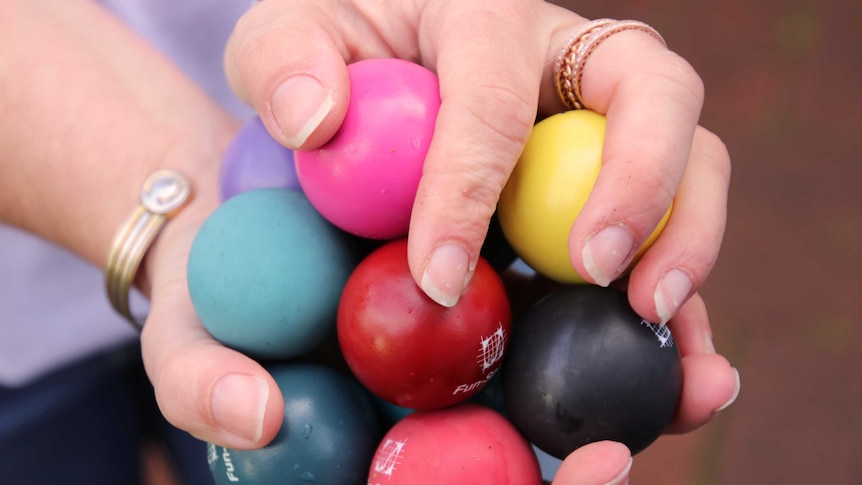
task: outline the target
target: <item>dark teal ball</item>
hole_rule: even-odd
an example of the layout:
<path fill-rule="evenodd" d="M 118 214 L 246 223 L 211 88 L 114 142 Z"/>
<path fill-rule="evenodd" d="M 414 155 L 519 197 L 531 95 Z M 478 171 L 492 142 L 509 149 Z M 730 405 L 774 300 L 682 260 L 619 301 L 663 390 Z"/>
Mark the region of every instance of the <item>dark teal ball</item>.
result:
<path fill-rule="evenodd" d="M 284 423 L 272 444 L 257 450 L 236 450 L 208 444 L 208 461 L 217 485 L 249 484 L 258 485 L 303 485 L 314 484 L 365 485 L 372 458 L 383 434 L 383 429 L 370 396 L 353 378 L 326 367 L 302 363 L 280 364 L 269 369 L 282 391 L 285 400 Z"/>

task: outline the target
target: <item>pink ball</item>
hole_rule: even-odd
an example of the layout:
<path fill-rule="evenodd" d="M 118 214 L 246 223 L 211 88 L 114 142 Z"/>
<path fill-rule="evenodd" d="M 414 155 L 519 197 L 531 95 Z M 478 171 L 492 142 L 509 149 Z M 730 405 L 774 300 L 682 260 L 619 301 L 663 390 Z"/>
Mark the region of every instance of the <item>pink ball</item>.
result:
<path fill-rule="evenodd" d="M 346 231 L 362 237 L 385 240 L 401 237 L 407 234 L 412 208 L 440 105 L 439 84 L 435 74 L 422 66 L 400 59 L 368 59 L 349 65 L 350 99 L 343 125 L 331 140 L 317 150 L 295 151 L 294 156 L 299 182 L 312 205 L 329 221 Z"/>

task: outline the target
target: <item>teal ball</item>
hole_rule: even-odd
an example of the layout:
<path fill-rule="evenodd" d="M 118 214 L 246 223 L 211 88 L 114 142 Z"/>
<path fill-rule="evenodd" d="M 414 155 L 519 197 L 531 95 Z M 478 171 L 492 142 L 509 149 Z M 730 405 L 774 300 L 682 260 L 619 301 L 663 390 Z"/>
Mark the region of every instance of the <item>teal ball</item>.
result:
<path fill-rule="evenodd" d="M 190 296 L 200 320 L 213 337 L 227 346 L 256 358 L 267 359 L 285 359 L 302 355 L 312 350 L 334 331 L 340 293 L 358 260 L 352 239 L 320 216 L 301 192 L 277 188 L 265 188 L 244 192 L 222 203 L 207 219 L 197 233 L 190 251 L 187 276 Z"/>
<path fill-rule="evenodd" d="M 370 395 L 355 379 L 327 367 L 303 363 L 290 363 L 273 366 L 268 369 L 280 388 L 284 397 L 284 420 L 281 428 L 272 442 L 264 448 L 253 450 L 236 450 L 208 444 L 208 464 L 217 485 L 228 485 L 233 483 L 263 485 L 305 485 L 312 484 L 365 485 L 372 458 L 384 432 Z"/>

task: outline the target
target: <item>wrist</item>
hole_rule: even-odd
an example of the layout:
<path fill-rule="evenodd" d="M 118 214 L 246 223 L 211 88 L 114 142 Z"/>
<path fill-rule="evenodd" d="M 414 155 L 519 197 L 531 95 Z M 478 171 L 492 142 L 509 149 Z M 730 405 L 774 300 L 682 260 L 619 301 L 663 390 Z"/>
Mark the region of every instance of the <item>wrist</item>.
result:
<path fill-rule="evenodd" d="M 189 248 L 199 226 L 219 203 L 218 190 L 218 172 L 221 158 L 227 144 L 236 131 L 236 123 L 230 123 L 206 139 L 200 139 L 195 143 L 187 143 L 173 148 L 153 166 L 147 168 L 155 173 L 167 169 L 181 174 L 188 184 L 190 193 L 184 204 L 166 218 L 148 247 L 144 248 L 140 263 L 134 275 L 134 286 L 146 297 L 151 298 L 155 286 L 164 284 L 166 278 L 174 278 L 179 283 L 184 283 L 186 262 Z M 152 174 L 141 175 L 142 180 Z M 180 284 L 177 288 L 185 288 L 184 284 Z M 134 209 L 128 209 L 130 215 Z M 142 190 L 138 187 L 138 194 Z"/>

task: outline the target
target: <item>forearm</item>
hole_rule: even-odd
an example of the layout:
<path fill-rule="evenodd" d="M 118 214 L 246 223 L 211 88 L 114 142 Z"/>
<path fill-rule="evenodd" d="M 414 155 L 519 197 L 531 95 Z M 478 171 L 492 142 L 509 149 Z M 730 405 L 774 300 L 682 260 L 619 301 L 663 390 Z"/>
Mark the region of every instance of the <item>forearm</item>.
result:
<path fill-rule="evenodd" d="M 195 192 L 194 204 L 214 205 L 217 166 L 220 155 L 237 124 L 165 58 L 129 31 L 98 5 L 84 0 L 12 0 L 0 3 L 0 219 L 67 247 L 98 266 L 104 265 L 112 237 L 136 203 L 141 184 L 148 174 L 161 167 L 177 169 L 190 178 Z"/>

